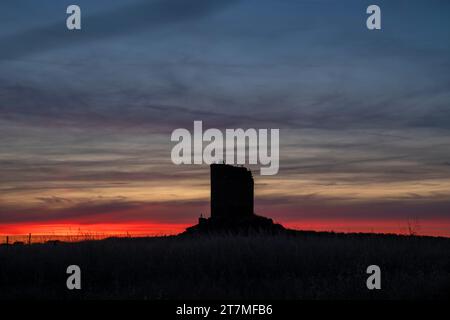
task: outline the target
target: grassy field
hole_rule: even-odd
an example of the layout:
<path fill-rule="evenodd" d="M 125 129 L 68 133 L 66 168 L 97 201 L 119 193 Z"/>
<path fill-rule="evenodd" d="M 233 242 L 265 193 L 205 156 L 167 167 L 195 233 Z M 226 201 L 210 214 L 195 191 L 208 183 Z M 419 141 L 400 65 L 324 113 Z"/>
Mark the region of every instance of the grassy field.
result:
<path fill-rule="evenodd" d="M 327 233 L 306 233 L 298 232 L 291 235 L 260 235 L 246 236 L 227 235 L 187 237 L 164 237 L 129 239 L 111 239 L 73 243 L 23 245 L 19 246 L 0 246 L 0 299 L 30 298 L 35 299 L 267 299 L 437 299 L 444 299 L 450 290 L 450 239 L 425 237 L 374 235 L 343 235 Z M 79 265 L 82 271 L 82 290 L 66 290 L 66 267 L 72 264 Z M 379 265 L 382 273 L 382 290 L 369 291 L 366 287 L 366 267 L 373 264 Z"/>

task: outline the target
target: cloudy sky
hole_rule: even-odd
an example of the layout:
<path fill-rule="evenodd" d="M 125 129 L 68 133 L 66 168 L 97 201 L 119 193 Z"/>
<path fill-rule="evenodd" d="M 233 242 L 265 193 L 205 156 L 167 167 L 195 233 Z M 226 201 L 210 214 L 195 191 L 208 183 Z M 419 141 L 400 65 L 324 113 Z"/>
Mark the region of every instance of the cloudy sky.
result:
<path fill-rule="evenodd" d="M 407 232 L 408 224 L 421 234 L 450 236 L 450 36 L 450 2 L 434 0 L 384 1 L 276 0 L 158 0 L 154 1 L 108 0 L 51 1 L 16 0 L 0 2 L 0 234 L 64 232 L 78 228 L 101 232 L 174 233 L 195 222 L 200 213 L 209 214 L 209 171 L 206 165 L 173 165 L 170 158 L 171 147 L 170 134 L 176 128 L 192 128 L 194 120 L 202 120 L 205 128 L 280 128 L 280 172 L 274 176 L 261 176 L 255 167 L 255 211 L 291 227 L 320 230 L 392 232 Z M 369 31 L 366 27 L 366 7 L 375 2 L 382 9 L 382 31 Z M 82 9 L 82 31 L 66 30 L 66 7 L 77 3 Z"/>

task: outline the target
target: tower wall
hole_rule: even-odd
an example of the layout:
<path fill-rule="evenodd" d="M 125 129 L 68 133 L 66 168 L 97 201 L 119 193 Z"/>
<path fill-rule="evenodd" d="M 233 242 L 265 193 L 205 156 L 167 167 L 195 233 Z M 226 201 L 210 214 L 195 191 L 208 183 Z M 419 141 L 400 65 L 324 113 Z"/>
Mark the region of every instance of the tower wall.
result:
<path fill-rule="evenodd" d="M 254 192 L 254 183 L 251 171 L 243 167 L 239 167 L 223 164 L 213 164 L 210 166 L 211 174 L 211 216 L 213 219 L 234 218 L 249 216 L 254 214 L 253 202 Z"/>

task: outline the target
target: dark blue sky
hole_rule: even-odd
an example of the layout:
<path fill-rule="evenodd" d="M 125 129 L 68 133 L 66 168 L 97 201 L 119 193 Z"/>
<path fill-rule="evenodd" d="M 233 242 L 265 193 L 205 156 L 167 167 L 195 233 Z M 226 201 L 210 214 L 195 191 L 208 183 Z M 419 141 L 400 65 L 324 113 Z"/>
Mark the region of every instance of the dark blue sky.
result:
<path fill-rule="evenodd" d="M 0 223 L 55 221 L 96 216 L 116 208 L 117 214 L 107 215 L 103 220 L 189 221 L 207 207 L 207 167 L 174 167 L 170 161 L 170 131 L 180 127 L 191 128 L 193 120 L 203 120 L 205 127 L 232 128 L 281 128 L 281 167 L 279 176 L 257 178 L 257 210 L 285 222 L 318 219 L 406 220 L 412 218 L 450 222 L 450 3 L 446 1 L 274 1 L 263 0 L 225 1 L 206 0 L 190 1 L 27 1 L 17 0 L 0 3 Z M 65 29 L 66 7 L 74 2 L 82 8 L 82 31 L 72 32 Z M 366 27 L 366 7 L 371 4 L 380 5 L 382 12 L 382 31 L 369 31 Z M 190 203 L 189 212 L 179 212 L 176 201 Z M 122 208 L 137 210 L 136 215 L 123 213 Z M 179 185 L 176 192 L 169 191 L 175 180 Z M 150 205 L 159 208 L 149 213 L 143 210 Z M 181 195 L 186 188 L 194 191 Z"/>

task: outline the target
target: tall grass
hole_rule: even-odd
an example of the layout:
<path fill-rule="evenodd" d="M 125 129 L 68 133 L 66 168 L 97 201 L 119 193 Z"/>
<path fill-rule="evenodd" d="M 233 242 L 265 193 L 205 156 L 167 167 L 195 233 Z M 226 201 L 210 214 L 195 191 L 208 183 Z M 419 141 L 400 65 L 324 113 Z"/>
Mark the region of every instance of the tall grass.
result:
<path fill-rule="evenodd" d="M 450 239 L 406 236 L 344 235 L 332 234 L 299 233 L 290 235 L 256 235 L 248 236 L 224 235 L 193 237 L 167 237 L 110 239 L 53 245 L 46 244 L 0 247 L 0 299 L 22 298 L 51 299 L 263 299 L 412 299 L 419 298 L 436 299 L 445 298 L 450 288 Z M 70 291 L 65 288 L 66 269 L 69 264 L 78 264 L 82 271 L 82 291 Z M 366 267 L 372 264 L 380 265 L 382 272 L 382 291 L 369 291 L 366 287 Z"/>

